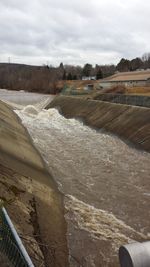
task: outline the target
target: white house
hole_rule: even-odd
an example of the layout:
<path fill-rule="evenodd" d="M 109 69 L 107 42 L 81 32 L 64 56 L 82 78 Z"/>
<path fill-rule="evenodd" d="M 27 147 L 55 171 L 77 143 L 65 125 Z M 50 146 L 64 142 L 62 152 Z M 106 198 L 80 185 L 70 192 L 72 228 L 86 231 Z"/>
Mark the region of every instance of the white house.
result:
<path fill-rule="evenodd" d="M 85 76 L 82 76 L 82 80 L 86 80 L 84 81 L 89 80 L 96 80 L 96 76 L 87 76 L 89 77 Z"/>

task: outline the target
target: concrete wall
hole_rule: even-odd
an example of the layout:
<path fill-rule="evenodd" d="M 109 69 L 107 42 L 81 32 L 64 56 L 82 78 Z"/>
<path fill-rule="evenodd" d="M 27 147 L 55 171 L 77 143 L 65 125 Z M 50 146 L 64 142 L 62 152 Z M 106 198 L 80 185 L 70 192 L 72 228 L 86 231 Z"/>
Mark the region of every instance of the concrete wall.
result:
<path fill-rule="evenodd" d="M 30 137 L 27 131 L 21 123 L 20 119 L 18 117 L 9 106 L 0 101 L 0 163 L 10 169 L 28 178 L 26 183 L 31 183 L 27 186 L 29 195 L 36 201 L 36 213 L 38 218 L 36 221 L 40 234 L 39 238 L 41 239 L 40 243 L 45 244 L 51 249 L 52 244 L 57 244 L 57 250 L 54 258 L 48 250 L 44 251 L 45 266 L 61 266 L 59 267 L 69 266 L 68 261 L 68 252 L 66 240 L 66 223 L 64 217 L 63 196 L 59 191 L 56 183 L 51 175 L 48 171 L 47 167 L 40 154 L 34 146 Z M 24 218 L 26 219 L 27 208 L 24 204 L 20 205 L 21 210 L 24 210 L 25 216 Z M 26 198 L 30 202 L 28 197 L 23 195 L 20 199 Z M 34 212 L 34 208 L 31 203 L 33 214 Z M 13 204 L 13 198 L 12 200 L 10 204 Z M 22 179 L 20 183 L 24 183 Z M 40 257 L 44 257 L 41 254 Z M 32 221 L 32 216 L 30 218 Z M 35 250 L 34 255 L 35 257 Z"/>
<path fill-rule="evenodd" d="M 54 99 L 46 108 L 58 108 L 63 115 L 68 118 L 72 118 L 74 117 L 78 118 L 82 118 L 85 123 L 90 126 L 98 129 L 102 129 L 107 132 L 112 133 L 133 144 L 139 148 L 150 151 L 150 109 L 148 108 L 138 107 L 119 104 L 105 102 L 93 100 L 88 100 L 79 98 L 64 96 L 59 96 Z"/>
<path fill-rule="evenodd" d="M 133 95 L 114 94 L 108 93 L 110 94 L 106 94 L 107 93 L 103 94 L 99 94 L 98 96 L 96 96 L 94 100 L 99 100 L 108 102 L 124 104 L 130 105 L 137 106 L 149 107 L 150 109 L 150 96 Z"/>

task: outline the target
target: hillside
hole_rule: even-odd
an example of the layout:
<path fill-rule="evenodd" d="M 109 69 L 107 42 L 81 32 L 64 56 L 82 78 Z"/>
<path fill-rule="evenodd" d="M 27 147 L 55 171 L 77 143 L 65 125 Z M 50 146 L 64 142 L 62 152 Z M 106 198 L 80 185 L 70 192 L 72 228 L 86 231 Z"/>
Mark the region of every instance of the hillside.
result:
<path fill-rule="evenodd" d="M 46 93 L 56 94 L 58 91 L 55 82 L 61 80 L 62 78 L 63 72 L 59 67 L 57 68 L 45 66 L 33 66 L 21 64 L 16 64 L 0 63 L 0 88 L 4 89 L 17 90 L 22 90 L 35 92 Z"/>

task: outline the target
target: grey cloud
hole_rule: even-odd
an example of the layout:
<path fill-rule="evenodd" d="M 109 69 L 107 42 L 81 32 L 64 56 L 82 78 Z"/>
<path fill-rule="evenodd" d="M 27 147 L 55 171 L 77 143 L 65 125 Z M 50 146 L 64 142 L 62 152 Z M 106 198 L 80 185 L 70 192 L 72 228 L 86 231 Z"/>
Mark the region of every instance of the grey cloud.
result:
<path fill-rule="evenodd" d="M 149 0 L 142 1 L 142 0 L 114 0 L 81 0 L 54 0 L 36 0 L 32 1 L 28 0 L 1 0 L 0 5 L 0 37 L 1 53 L 0 57 L 1 61 L 7 59 L 8 56 L 26 63 L 41 64 L 47 60 L 52 64 L 59 64 L 60 60 L 66 63 L 83 64 L 87 62 L 103 64 L 108 63 L 116 63 L 121 57 L 132 58 L 136 56 L 140 56 L 149 50 L 150 37 L 149 32 L 150 25 L 149 16 L 150 5 Z"/>

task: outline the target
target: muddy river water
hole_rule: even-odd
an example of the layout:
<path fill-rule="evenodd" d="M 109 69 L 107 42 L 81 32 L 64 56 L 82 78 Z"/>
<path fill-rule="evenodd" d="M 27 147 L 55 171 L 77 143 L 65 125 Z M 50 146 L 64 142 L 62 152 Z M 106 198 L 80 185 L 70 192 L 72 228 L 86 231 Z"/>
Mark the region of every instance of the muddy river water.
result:
<path fill-rule="evenodd" d="M 119 266 L 117 253 L 119 246 L 135 240 L 139 241 L 150 239 L 150 225 L 149 221 L 150 215 L 149 205 L 150 199 L 150 154 L 128 146 L 125 142 L 114 136 L 90 128 L 79 121 L 74 119 L 65 119 L 56 109 L 42 110 L 41 105 L 27 106 L 21 110 L 15 110 L 28 130 L 36 146 L 45 160 L 60 190 L 64 195 L 65 216 L 68 226 L 67 235 L 68 245 L 70 256 L 70 266 L 98 267 L 115 267 Z"/>

